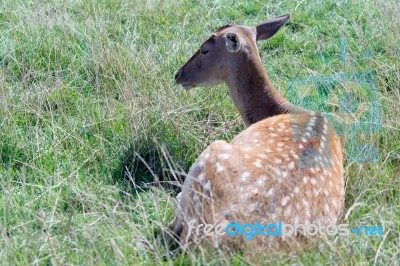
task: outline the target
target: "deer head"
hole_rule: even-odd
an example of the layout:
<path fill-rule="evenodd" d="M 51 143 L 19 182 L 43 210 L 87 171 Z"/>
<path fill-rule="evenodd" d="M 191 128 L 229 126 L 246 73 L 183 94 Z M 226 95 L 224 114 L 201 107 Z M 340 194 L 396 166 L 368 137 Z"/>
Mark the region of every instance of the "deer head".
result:
<path fill-rule="evenodd" d="M 215 32 L 202 44 L 200 48 L 178 72 L 175 76 L 175 81 L 186 89 L 215 85 L 223 82 L 228 83 L 231 76 L 235 74 L 239 68 L 250 61 L 253 63 L 261 64 L 261 62 L 256 44 L 257 41 L 268 39 L 277 33 L 280 28 L 289 20 L 291 14 L 287 14 L 266 21 L 254 27 L 227 25 L 220 28 Z"/>

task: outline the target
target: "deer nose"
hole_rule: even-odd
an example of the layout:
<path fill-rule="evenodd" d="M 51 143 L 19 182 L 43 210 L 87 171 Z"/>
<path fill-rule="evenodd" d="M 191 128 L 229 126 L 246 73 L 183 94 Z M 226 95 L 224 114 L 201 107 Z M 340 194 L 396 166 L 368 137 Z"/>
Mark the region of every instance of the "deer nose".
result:
<path fill-rule="evenodd" d="M 182 69 L 179 69 L 177 73 L 175 75 L 175 80 L 177 80 L 181 74 L 182 73 Z"/>

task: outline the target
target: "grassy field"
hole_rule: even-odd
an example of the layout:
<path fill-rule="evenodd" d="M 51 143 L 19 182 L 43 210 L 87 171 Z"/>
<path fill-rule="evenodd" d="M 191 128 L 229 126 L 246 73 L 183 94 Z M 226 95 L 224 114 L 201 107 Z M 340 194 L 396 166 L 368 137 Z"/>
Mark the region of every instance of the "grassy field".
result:
<path fill-rule="evenodd" d="M 378 264 L 397 264 L 400 260 L 400 7 L 396 0 L 290 1 L 209 1 L 65 0 L 5 0 L 0 3 L 0 261 L 5 264 L 25 265 L 30 264 L 46 265 L 81 264 L 94 265 L 147 264 L 221 264 L 230 262 L 237 264 L 348 264 L 355 265 Z M 243 129 L 244 125 L 231 101 L 226 87 L 222 86 L 185 92 L 175 84 L 173 78 L 176 71 L 215 29 L 227 23 L 254 25 L 268 18 L 292 12 L 293 18 L 273 39 L 259 44 L 264 66 L 278 90 L 287 97 L 290 82 L 296 78 L 365 70 L 372 70 L 376 78 L 382 123 L 378 130 L 360 133 L 350 139 L 373 145 L 379 150 L 379 159 L 372 163 L 357 163 L 348 156 L 345 165 L 347 184 L 345 213 L 340 222 L 352 225 L 382 225 L 385 229 L 384 237 L 359 236 L 337 237 L 323 241 L 316 247 L 298 254 L 283 255 L 266 253 L 254 259 L 237 254 L 224 256 L 215 251 L 203 249 L 180 255 L 175 261 L 163 260 L 164 250 L 157 243 L 156 235 L 173 217 L 174 197 L 179 189 L 178 183 L 203 149 L 217 139 L 230 140 Z M 346 154 L 350 154 L 348 137 L 342 134 Z M 298 87 L 300 94 L 308 88 Z"/>

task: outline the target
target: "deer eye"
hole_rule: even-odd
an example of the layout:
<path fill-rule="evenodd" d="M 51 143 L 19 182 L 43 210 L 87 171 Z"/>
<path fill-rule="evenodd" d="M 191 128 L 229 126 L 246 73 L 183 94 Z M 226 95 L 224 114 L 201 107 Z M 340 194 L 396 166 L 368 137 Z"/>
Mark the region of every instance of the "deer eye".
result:
<path fill-rule="evenodd" d="M 202 54 L 204 55 L 208 53 L 210 51 L 206 50 L 202 50 L 201 53 Z"/>

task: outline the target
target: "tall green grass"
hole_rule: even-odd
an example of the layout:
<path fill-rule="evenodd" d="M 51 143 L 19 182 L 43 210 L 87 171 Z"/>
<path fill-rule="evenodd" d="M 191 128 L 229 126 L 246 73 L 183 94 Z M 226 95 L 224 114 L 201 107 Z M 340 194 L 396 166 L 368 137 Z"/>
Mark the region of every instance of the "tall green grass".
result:
<path fill-rule="evenodd" d="M 271 264 L 396 264 L 400 259 L 400 94 L 399 5 L 396 0 L 380 1 L 195 1 L 178 0 L 174 1 L 81 0 L 53 1 L 4 0 L 0 4 L 0 260 L 5 264 L 97 264 L 219 264 L 223 263 L 248 264 L 254 263 Z M 258 258 L 248 258 L 240 255 L 222 256 L 215 251 L 203 249 L 180 255 L 174 262 L 164 258 L 165 250 L 159 246 L 155 235 L 173 218 L 174 196 L 185 173 L 203 149 L 217 139 L 230 140 L 245 127 L 229 98 L 228 90 L 223 86 L 183 92 L 173 81 L 174 73 L 215 29 L 227 23 L 254 25 L 267 18 L 291 12 L 292 20 L 270 41 L 259 43 L 260 52 L 266 70 L 279 91 L 287 97 L 287 82 L 298 77 L 371 69 L 376 73 L 383 127 L 378 132 L 358 136 L 360 140 L 373 142 L 380 151 L 379 163 L 361 165 L 346 160 L 345 171 L 347 179 L 346 210 L 341 221 L 356 225 L 384 225 L 385 237 L 352 236 L 329 239 L 312 249 L 291 256 L 265 253 Z M 347 40 L 346 63 L 341 58 L 340 40 Z M 346 151 L 346 136 L 342 136 Z"/>

